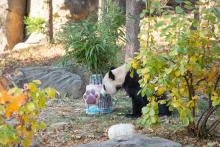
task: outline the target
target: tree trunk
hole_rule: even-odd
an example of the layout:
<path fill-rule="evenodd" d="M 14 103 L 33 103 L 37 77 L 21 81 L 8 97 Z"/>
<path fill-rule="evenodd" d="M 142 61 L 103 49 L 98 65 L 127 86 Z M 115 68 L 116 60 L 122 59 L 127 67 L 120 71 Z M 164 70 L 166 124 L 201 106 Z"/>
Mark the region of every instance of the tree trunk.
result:
<path fill-rule="evenodd" d="M 6 22 L 6 34 L 7 38 L 8 48 L 11 49 L 18 43 L 23 41 L 24 39 L 24 24 L 23 19 L 25 14 L 26 8 L 26 0 L 8 0 L 8 12 Z"/>
<path fill-rule="evenodd" d="M 112 0 L 113 2 L 117 2 L 119 6 L 123 12 L 124 16 L 126 12 L 126 0 Z"/>
<path fill-rule="evenodd" d="M 125 48 L 125 61 L 129 61 L 130 59 L 134 57 L 134 53 L 139 51 L 140 45 L 138 38 L 138 36 L 140 28 L 139 26 L 140 22 L 140 14 L 143 8 L 143 2 L 138 2 L 135 0 L 127 0 L 126 3 L 126 36 L 127 42 Z"/>
<path fill-rule="evenodd" d="M 98 19 L 101 20 L 104 15 L 105 15 L 107 10 L 106 9 L 107 0 L 99 0 L 99 8 L 98 15 Z"/>
<path fill-rule="evenodd" d="M 47 14 L 49 15 L 48 18 L 49 16 L 48 23 L 48 30 L 49 42 L 52 43 L 53 43 L 53 5 L 52 0 L 48 0 L 48 9 L 49 13 Z"/>

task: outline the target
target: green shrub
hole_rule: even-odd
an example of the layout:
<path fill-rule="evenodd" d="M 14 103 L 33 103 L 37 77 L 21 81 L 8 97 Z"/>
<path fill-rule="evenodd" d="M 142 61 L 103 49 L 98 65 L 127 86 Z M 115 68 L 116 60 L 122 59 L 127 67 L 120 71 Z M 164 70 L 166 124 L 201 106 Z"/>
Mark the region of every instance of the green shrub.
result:
<path fill-rule="evenodd" d="M 24 24 L 26 25 L 27 33 L 28 35 L 34 32 L 43 32 L 44 30 L 45 20 L 43 18 L 37 17 L 36 18 L 24 17 Z"/>
<path fill-rule="evenodd" d="M 46 103 L 50 98 L 54 98 L 56 94 L 55 90 L 51 88 L 39 89 L 38 86 L 41 82 L 36 80 L 31 83 L 27 84 L 24 89 L 22 89 L 15 87 L 7 91 L 6 89 L 0 89 L 0 146 L 18 146 L 23 145 L 21 146 L 27 147 L 31 144 L 34 136 L 37 131 L 46 127 L 44 123 L 38 120 L 38 116 L 39 116 L 42 109 L 46 107 Z M 10 123 L 9 119 L 16 123 Z"/>
<path fill-rule="evenodd" d="M 162 18 L 151 16 L 147 18 L 143 21 L 144 27 L 148 26 L 145 31 L 142 27 L 141 36 L 141 50 L 132 63 L 132 66 L 137 69 L 138 72 L 141 77 L 140 84 L 142 88 L 140 93 L 142 96 L 147 95 L 150 102 L 147 106 L 143 108 L 143 117 L 141 121 L 142 125 L 151 125 L 159 122 L 158 113 L 158 104 L 155 99 L 159 95 L 167 91 L 171 97 L 168 102 L 167 102 L 171 110 L 176 109 L 179 114 L 179 118 L 192 134 L 193 132 L 196 136 L 205 137 L 209 135 L 215 135 L 215 130 L 220 123 L 220 87 L 219 83 L 220 77 L 220 42 L 220 23 L 219 10 L 214 7 L 207 7 L 203 5 L 200 15 L 200 22 L 191 15 L 185 14 L 181 7 L 176 7 L 175 15 L 163 15 Z M 200 98 L 201 100 L 200 94 L 205 95 L 209 106 L 202 114 L 198 112 L 198 103 Z M 153 30 L 158 30 L 161 37 L 165 39 L 167 45 L 165 46 L 161 45 L 152 34 Z M 186 6 L 191 7 L 189 1 L 184 1 Z M 208 122 L 210 117 L 214 118 L 214 121 Z M 194 9 L 194 13 L 198 13 L 198 11 Z M 163 100 L 159 103 L 165 103 Z"/>
<path fill-rule="evenodd" d="M 90 16 L 85 20 L 80 21 L 82 22 L 76 23 L 70 23 L 65 25 L 62 32 L 60 33 L 59 38 L 66 45 L 67 53 L 67 57 L 75 59 L 78 63 L 86 65 L 88 69 L 95 73 L 102 73 L 109 69 L 110 66 L 114 65 L 117 61 L 116 55 L 120 48 L 120 45 L 117 44 L 117 41 L 121 38 L 123 38 L 123 32 L 119 28 L 123 25 L 124 21 L 124 17 L 119 7 L 114 3 L 108 5 L 106 14 L 101 21 L 97 22 L 95 16 Z"/>

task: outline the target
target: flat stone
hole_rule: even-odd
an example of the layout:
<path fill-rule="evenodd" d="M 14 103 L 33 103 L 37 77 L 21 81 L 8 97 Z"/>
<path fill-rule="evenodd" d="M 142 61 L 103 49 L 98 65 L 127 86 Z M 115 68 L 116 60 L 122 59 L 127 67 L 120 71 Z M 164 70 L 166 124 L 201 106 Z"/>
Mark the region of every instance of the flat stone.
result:
<path fill-rule="evenodd" d="M 68 71 L 64 68 L 55 67 L 51 66 L 39 66 L 35 67 L 17 68 L 11 75 L 11 81 L 15 83 L 18 87 L 23 87 L 24 83 L 31 82 L 34 80 L 40 80 L 42 84 L 40 86 L 41 88 L 52 87 L 50 88 L 55 88 L 61 95 L 62 96 L 67 96 L 71 98 L 80 98 L 82 95 L 84 91 L 83 90 L 83 83 L 80 76 L 76 74 L 72 73 Z"/>
<path fill-rule="evenodd" d="M 133 136 L 129 136 L 118 139 L 120 140 L 113 139 L 115 140 L 110 140 L 99 143 L 89 144 L 85 144 L 74 146 L 77 147 L 147 147 L 181 147 L 181 144 L 168 140 L 163 138 L 157 137 L 148 137 L 144 135 L 141 134 L 137 134 Z"/>
<path fill-rule="evenodd" d="M 33 32 L 28 38 L 25 42 L 25 43 L 30 44 L 43 44 L 47 42 L 47 36 L 45 34 L 37 32 Z"/>
<path fill-rule="evenodd" d="M 33 48 L 39 47 L 41 45 L 37 44 L 30 44 L 24 42 L 16 44 L 12 50 L 15 51 L 23 50 Z"/>

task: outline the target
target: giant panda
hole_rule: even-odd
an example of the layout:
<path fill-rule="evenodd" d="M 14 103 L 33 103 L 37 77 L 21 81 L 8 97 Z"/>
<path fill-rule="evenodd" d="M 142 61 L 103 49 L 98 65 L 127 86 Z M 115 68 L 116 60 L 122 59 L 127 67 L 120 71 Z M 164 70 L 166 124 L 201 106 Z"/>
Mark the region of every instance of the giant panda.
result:
<path fill-rule="evenodd" d="M 116 93 L 119 89 L 124 89 L 128 95 L 132 100 L 132 114 L 128 114 L 125 116 L 130 117 L 140 117 L 142 113 L 142 107 L 146 106 L 148 104 L 147 97 L 143 97 L 140 95 L 138 95 L 138 92 L 141 90 L 140 85 L 138 81 L 140 80 L 140 77 L 134 69 L 134 73 L 132 77 L 130 75 L 130 70 L 125 63 L 123 65 L 117 68 L 111 68 L 111 70 L 107 73 L 105 75 L 103 79 L 103 81 L 101 93 L 102 94 L 104 95 L 109 94 L 111 95 Z M 163 116 L 165 115 L 169 116 L 171 114 L 166 104 L 159 104 L 159 116 Z M 160 99 L 166 99 L 166 97 L 165 96 Z"/>

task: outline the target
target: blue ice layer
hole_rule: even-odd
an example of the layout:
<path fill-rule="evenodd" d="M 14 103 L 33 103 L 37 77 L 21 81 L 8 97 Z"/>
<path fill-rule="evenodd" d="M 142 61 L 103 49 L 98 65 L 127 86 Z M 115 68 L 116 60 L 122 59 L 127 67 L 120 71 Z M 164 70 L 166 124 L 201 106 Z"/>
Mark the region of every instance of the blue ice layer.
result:
<path fill-rule="evenodd" d="M 101 109 L 97 107 L 99 106 L 95 105 L 91 105 L 93 106 L 89 106 L 86 110 L 86 113 L 90 115 L 92 115 L 102 113 L 111 113 L 112 112 L 112 108 L 101 108 Z"/>

